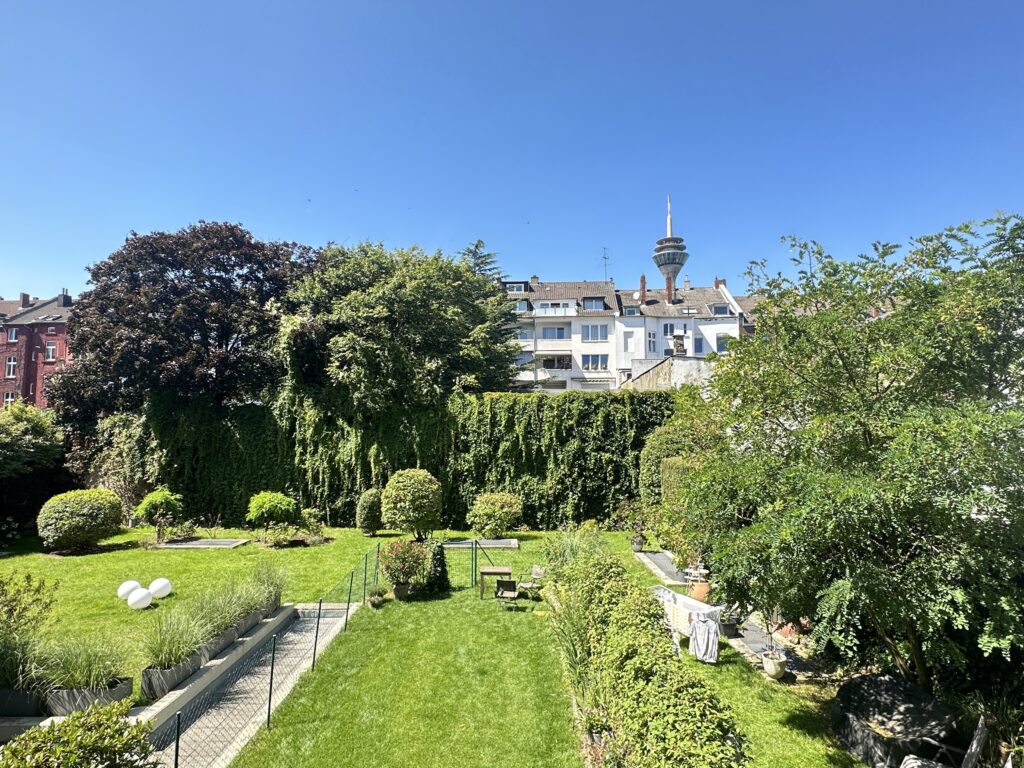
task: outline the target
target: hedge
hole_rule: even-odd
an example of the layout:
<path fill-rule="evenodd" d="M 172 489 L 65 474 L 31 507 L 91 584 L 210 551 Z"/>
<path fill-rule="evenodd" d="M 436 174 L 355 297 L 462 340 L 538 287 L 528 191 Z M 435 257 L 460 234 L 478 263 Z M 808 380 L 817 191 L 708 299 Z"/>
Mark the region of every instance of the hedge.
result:
<path fill-rule="evenodd" d="M 640 768 L 731 768 L 746 764 L 745 742 L 727 705 L 721 702 L 710 686 L 682 664 L 663 625 L 663 610 L 649 590 L 631 580 L 615 557 L 588 549 L 558 571 L 552 603 L 556 634 L 561 644 L 571 680 L 576 681 L 577 702 L 584 708 L 582 721 L 589 729 L 604 731 L 602 763 Z"/>
<path fill-rule="evenodd" d="M 439 411 L 391 415 L 390 420 L 358 429 L 344 422 L 329 406 L 321 404 L 316 392 L 285 389 L 273 407 L 254 404 L 227 407 L 200 402 L 154 402 L 129 423 L 142 426 L 147 436 L 133 444 L 152 446 L 159 469 L 149 483 L 162 483 L 181 495 L 189 515 L 234 525 L 243 521 L 250 496 L 264 489 L 282 491 L 325 514 L 329 524 L 353 524 L 359 494 L 371 487 L 383 487 L 394 472 L 411 466 L 426 469 L 440 481 L 443 495 L 442 526 L 461 527 L 472 501 L 482 492 L 500 491 L 518 494 L 524 501 L 524 524 L 552 529 L 562 522 L 609 518 L 623 500 L 637 497 L 640 453 L 649 434 L 673 414 L 673 392 L 570 392 L 557 395 L 506 393 L 455 396 Z"/>

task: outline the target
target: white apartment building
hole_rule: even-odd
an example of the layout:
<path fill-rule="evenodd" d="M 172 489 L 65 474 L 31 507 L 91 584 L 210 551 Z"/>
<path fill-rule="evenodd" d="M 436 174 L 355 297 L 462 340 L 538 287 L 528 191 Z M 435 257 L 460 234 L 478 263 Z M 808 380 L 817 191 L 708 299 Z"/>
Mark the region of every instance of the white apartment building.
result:
<path fill-rule="evenodd" d="M 675 288 L 675 278 L 687 257 L 682 238 L 673 236 L 669 207 L 666 237 L 658 241 L 654 257 L 666 280 L 664 289 L 648 289 L 645 276 L 641 276 L 639 289 L 617 289 L 612 281 L 542 282 L 536 275 L 527 280 L 507 280 L 502 283 L 516 304 L 518 341 L 522 349 L 517 384 L 523 388 L 543 391 L 616 389 L 670 357 L 700 360 L 711 352 L 723 352 L 729 340 L 753 330 L 749 314 L 756 301 L 751 297 L 733 297 L 723 279 L 715 279 L 714 287 L 691 287 L 686 277 L 680 290 Z"/>

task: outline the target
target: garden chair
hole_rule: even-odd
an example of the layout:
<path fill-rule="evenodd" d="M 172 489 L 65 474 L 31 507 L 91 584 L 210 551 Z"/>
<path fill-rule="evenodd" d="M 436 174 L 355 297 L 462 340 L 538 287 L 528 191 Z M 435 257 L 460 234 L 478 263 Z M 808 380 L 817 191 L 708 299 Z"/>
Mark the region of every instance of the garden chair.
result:
<path fill-rule="evenodd" d="M 959 768 L 975 768 L 979 762 L 987 735 L 987 729 L 982 716 L 979 721 L 970 745 L 966 751 L 962 749 L 926 738 L 921 740 L 938 748 L 934 761 L 911 755 L 907 756 L 901 764 L 900 768 L 943 768 L 948 765 L 959 766 Z M 960 754 L 964 756 L 962 762 L 954 754 Z M 944 757 L 945 761 L 941 761 Z"/>
<path fill-rule="evenodd" d="M 543 586 L 543 580 L 545 576 L 545 569 L 538 565 L 533 565 L 529 576 L 524 576 L 520 578 L 519 588 L 520 592 L 524 593 L 531 599 L 538 599 L 540 595 L 540 590 Z"/>
<path fill-rule="evenodd" d="M 519 591 L 516 581 L 509 579 L 499 579 L 496 581 L 495 596 L 497 600 L 497 606 L 515 607 L 518 599 Z"/>

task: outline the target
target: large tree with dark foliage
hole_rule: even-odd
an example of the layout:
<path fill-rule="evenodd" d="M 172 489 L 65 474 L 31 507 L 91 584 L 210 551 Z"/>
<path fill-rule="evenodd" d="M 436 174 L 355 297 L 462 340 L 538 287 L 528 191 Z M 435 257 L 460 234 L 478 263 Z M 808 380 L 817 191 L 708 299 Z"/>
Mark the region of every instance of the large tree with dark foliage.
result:
<path fill-rule="evenodd" d="M 307 250 L 294 244 L 261 242 L 238 224 L 202 221 L 175 232 L 131 233 L 122 247 L 89 269 L 91 287 L 77 302 L 69 322 L 69 344 L 75 362 L 51 382 L 50 399 L 63 422 L 80 427 L 94 422 L 100 414 L 139 408 L 150 396 L 168 394 L 178 398 L 203 397 L 217 404 L 259 397 L 280 371 L 270 347 L 278 325 L 273 303 L 281 301 L 309 259 Z"/>

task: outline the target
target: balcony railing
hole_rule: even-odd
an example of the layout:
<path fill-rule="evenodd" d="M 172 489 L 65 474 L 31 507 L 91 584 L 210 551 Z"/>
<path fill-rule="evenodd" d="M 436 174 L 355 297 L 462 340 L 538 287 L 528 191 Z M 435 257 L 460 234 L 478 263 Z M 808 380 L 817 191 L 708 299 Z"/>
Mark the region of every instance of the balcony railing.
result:
<path fill-rule="evenodd" d="M 576 307 L 536 307 L 534 310 L 534 317 L 564 317 L 577 316 L 578 312 Z"/>

